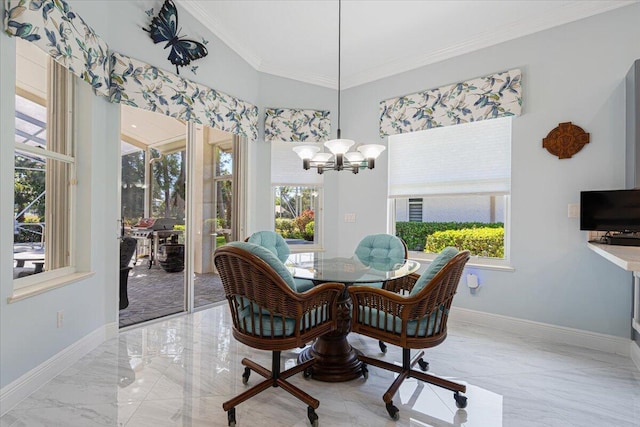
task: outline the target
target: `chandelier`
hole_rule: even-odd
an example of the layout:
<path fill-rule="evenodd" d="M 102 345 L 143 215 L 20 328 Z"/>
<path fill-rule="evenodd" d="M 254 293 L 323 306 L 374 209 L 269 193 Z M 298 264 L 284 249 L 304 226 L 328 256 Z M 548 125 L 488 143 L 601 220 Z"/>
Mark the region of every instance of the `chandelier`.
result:
<path fill-rule="evenodd" d="M 340 120 L 341 68 L 341 0 L 338 0 L 338 7 L 338 101 L 337 106 L 338 120 L 337 139 L 329 140 L 323 144 L 331 152 L 320 152 L 320 147 L 312 145 L 305 145 L 293 147 L 293 151 L 303 160 L 303 169 L 308 170 L 315 167 L 320 175 L 327 170 L 333 170 L 337 171 L 350 170 L 356 175 L 360 169 L 368 168 L 373 169 L 375 165 L 375 159 L 384 151 L 386 147 L 380 144 L 364 144 L 356 146 L 356 151 L 350 151 L 348 150 L 356 144 L 354 140 L 341 138 Z"/>

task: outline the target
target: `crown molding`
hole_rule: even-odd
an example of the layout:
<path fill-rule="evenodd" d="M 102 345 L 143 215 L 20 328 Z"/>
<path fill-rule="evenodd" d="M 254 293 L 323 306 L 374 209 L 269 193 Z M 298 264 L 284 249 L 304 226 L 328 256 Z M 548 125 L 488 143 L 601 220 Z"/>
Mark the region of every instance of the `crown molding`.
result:
<path fill-rule="evenodd" d="M 342 87 L 348 88 L 357 86 L 394 75 L 446 60 L 455 57 L 512 40 L 600 14 L 622 7 L 637 3 L 637 0 L 626 0 L 624 1 L 603 3 L 599 2 L 577 2 L 564 5 L 556 11 L 553 16 L 540 17 L 536 19 L 528 19 L 501 26 L 494 31 L 487 31 L 478 35 L 474 39 L 452 45 L 442 49 L 435 50 L 425 55 L 397 58 L 384 64 L 363 72 L 353 74 L 343 77 Z"/>
<path fill-rule="evenodd" d="M 341 87 L 346 89 L 405 72 L 515 39 L 633 4 L 639 0 L 624 0 L 612 2 L 592 1 L 577 1 L 565 4 L 556 9 L 552 15 L 535 18 L 528 18 L 506 25 L 502 25 L 494 30 L 482 33 L 469 40 L 451 45 L 422 55 L 406 57 L 400 57 L 365 71 L 342 76 Z M 195 0 L 179 0 L 180 5 L 200 21 L 209 23 L 208 27 L 213 34 L 219 38 L 253 67 L 256 71 L 333 89 L 337 89 L 337 80 L 333 77 L 305 72 L 304 70 L 292 68 L 291 64 L 283 65 L 271 63 L 238 40 L 229 32 L 225 32 L 218 19 L 205 11 Z"/>
<path fill-rule="evenodd" d="M 180 0 L 178 3 L 196 19 L 205 25 L 209 31 L 210 31 L 231 49 L 252 66 L 255 70 L 260 71 L 263 60 L 260 56 L 256 54 L 247 46 L 241 42 L 231 33 L 224 31 L 224 27 L 217 18 L 209 13 L 197 3 L 199 2 L 192 0 Z"/>

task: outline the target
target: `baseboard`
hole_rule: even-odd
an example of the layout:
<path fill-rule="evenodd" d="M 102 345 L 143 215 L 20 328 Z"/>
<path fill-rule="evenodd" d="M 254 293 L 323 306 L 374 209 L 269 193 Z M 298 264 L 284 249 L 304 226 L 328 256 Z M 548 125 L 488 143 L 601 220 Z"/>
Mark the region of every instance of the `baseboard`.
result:
<path fill-rule="evenodd" d="M 466 322 L 533 337 L 544 338 L 552 342 L 568 344 L 630 357 L 630 340 L 625 338 L 576 329 L 516 318 L 455 307 L 451 307 L 452 317 L 456 321 Z"/>
<path fill-rule="evenodd" d="M 632 360 L 636 366 L 639 371 L 640 369 L 640 347 L 638 343 L 634 341 L 631 341 L 630 348 L 630 356 Z"/>
<path fill-rule="evenodd" d="M 107 340 L 118 335 L 118 324 L 114 322 L 103 326 L 95 330 L 58 353 L 43 363 L 34 368 L 0 390 L 0 400 L 1 416 L 16 406 L 18 403 L 41 387 L 64 370 Z"/>

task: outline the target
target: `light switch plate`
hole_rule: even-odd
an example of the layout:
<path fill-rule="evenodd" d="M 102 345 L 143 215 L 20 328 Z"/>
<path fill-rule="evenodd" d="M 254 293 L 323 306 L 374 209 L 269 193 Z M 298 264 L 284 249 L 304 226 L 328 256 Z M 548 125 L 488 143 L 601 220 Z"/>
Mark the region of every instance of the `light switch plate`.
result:
<path fill-rule="evenodd" d="M 580 205 L 576 203 L 572 203 L 568 204 L 568 218 L 578 218 L 579 216 L 580 209 Z"/>
<path fill-rule="evenodd" d="M 354 213 L 347 213 L 346 215 L 345 213 L 344 221 L 350 223 L 355 223 L 356 221 L 356 214 Z"/>

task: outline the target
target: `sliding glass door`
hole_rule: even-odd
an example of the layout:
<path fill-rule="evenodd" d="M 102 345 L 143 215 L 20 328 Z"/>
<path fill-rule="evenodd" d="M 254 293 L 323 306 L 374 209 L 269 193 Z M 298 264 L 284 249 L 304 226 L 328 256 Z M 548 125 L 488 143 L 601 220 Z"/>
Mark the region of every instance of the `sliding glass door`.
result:
<path fill-rule="evenodd" d="M 120 310 L 120 327 L 126 326 L 224 301 L 222 286 L 213 262 L 213 255 L 216 248 L 229 242 L 243 238 L 242 159 L 241 154 L 245 141 L 233 135 L 200 125 L 186 124 L 164 115 L 122 106 L 122 118 L 121 209 L 123 238 L 136 239 L 136 253 L 124 261 L 122 277 L 128 298 L 128 305 Z"/>
<path fill-rule="evenodd" d="M 238 137 L 206 127 L 196 127 L 194 139 L 194 149 L 197 154 L 194 159 L 194 183 L 193 187 L 194 229 L 193 237 L 194 243 L 194 289 L 194 307 L 197 308 L 223 301 L 224 297 L 222 286 L 213 263 L 213 254 L 216 248 L 232 241 L 241 239 L 240 232 L 241 225 L 239 178 L 240 141 Z"/>
<path fill-rule="evenodd" d="M 187 124 L 161 114 L 123 106 L 121 124 L 121 188 L 122 248 L 127 247 L 126 240 L 135 242 L 135 250 L 133 254 L 121 252 L 120 278 L 120 326 L 123 327 L 185 311 L 187 307 L 187 271 L 185 261 L 188 255 L 186 214 L 189 198 L 187 192 L 188 161 Z"/>

